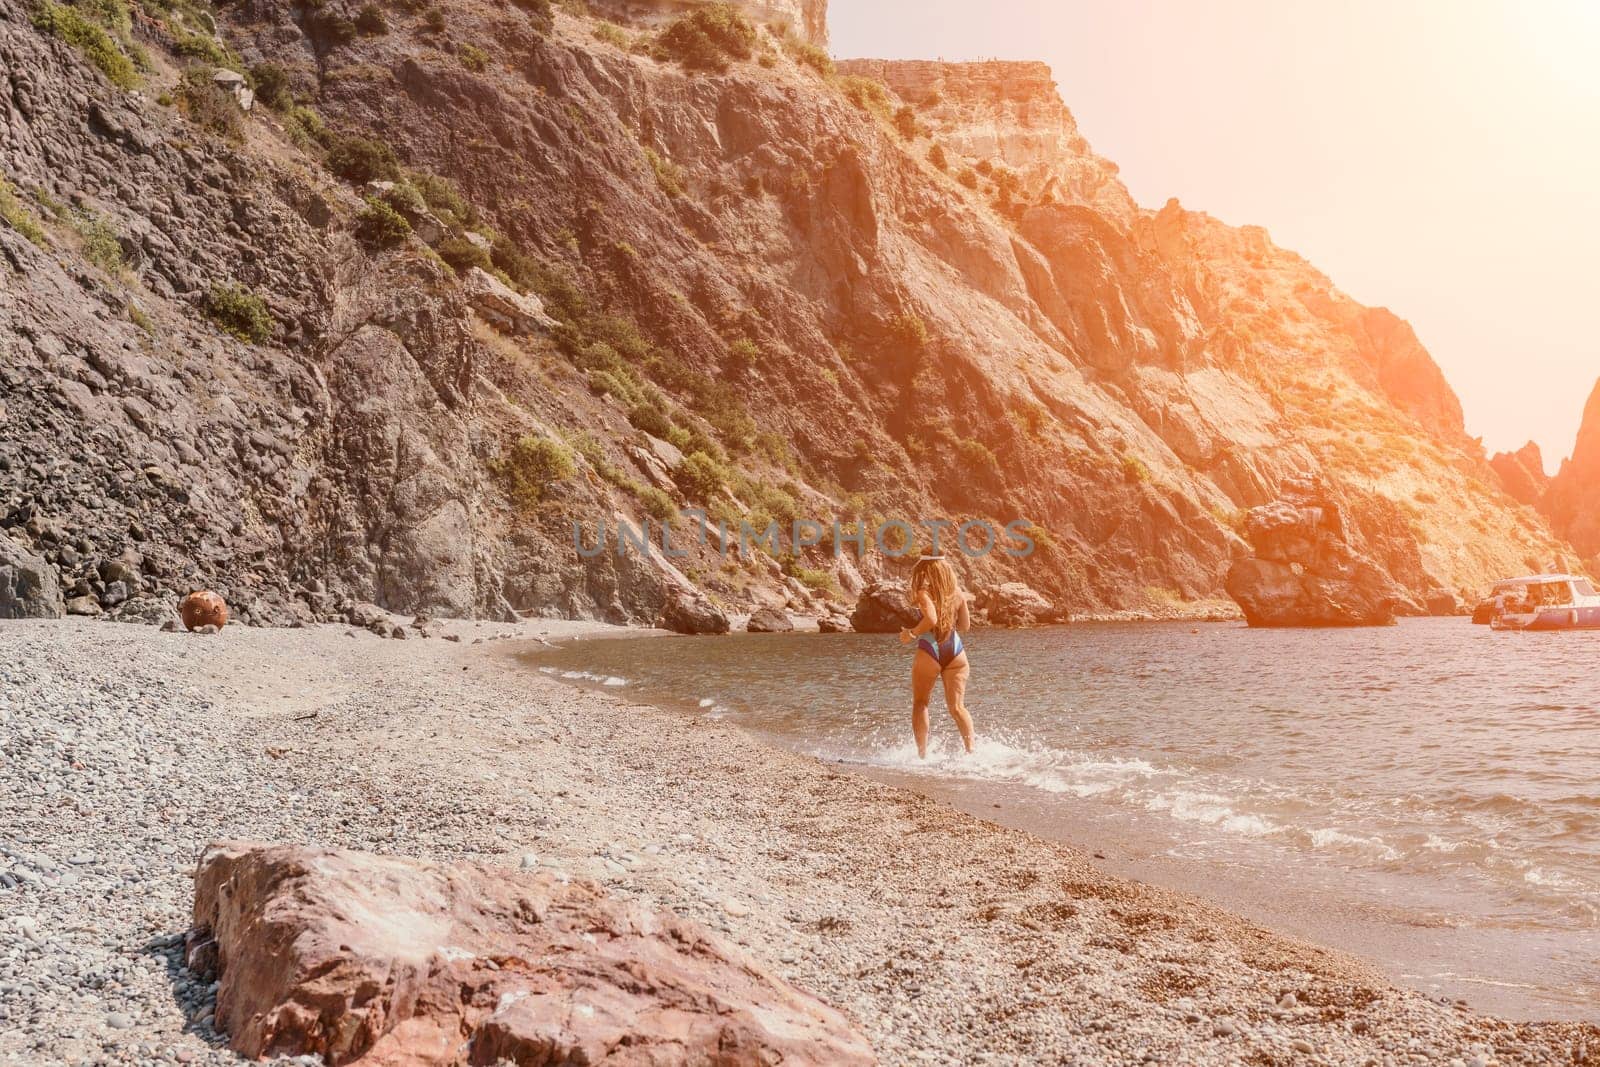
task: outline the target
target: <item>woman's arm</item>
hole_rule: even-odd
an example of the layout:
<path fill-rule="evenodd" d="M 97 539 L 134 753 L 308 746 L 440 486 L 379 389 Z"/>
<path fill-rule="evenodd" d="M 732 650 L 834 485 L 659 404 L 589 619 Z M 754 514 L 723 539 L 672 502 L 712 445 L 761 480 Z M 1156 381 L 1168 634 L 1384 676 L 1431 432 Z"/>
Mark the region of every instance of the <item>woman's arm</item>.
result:
<path fill-rule="evenodd" d="M 932 597 L 925 593 L 918 596 L 918 606 L 922 615 L 921 619 L 913 628 L 903 628 L 900 635 L 902 643 L 909 643 L 929 631 L 935 628 L 936 624 L 935 610 Z"/>
<path fill-rule="evenodd" d="M 962 631 L 970 630 L 971 626 L 970 605 L 970 597 L 963 592 L 958 592 L 957 599 L 957 628 Z"/>

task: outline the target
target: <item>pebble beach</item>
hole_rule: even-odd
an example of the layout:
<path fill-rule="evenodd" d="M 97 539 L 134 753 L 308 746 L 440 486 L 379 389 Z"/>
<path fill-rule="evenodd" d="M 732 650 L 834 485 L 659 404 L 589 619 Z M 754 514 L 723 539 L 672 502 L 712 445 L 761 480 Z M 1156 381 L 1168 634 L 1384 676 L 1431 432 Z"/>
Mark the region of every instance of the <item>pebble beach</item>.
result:
<path fill-rule="evenodd" d="M 1600 1029 L 1583 1023 L 1507 1023 L 1393 985 L 1359 960 L 1277 935 L 1195 898 L 1110 876 L 1079 850 L 995 825 L 934 800 L 766 745 L 730 724 L 632 702 L 626 690 L 578 689 L 517 662 L 528 642 L 612 637 L 607 628 L 587 623 L 448 624 L 449 639 L 388 640 L 340 625 L 271 630 L 230 627 L 212 636 L 164 633 L 147 626 L 71 620 L 0 624 L 0 1064 L 238 1063 L 212 1025 L 213 986 L 182 967 L 195 860 L 208 842 L 228 838 L 311 843 L 418 857 L 554 869 L 700 922 L 850 1017 L 886 1064 L 1576 1064 L 1600 1063 Z"/>

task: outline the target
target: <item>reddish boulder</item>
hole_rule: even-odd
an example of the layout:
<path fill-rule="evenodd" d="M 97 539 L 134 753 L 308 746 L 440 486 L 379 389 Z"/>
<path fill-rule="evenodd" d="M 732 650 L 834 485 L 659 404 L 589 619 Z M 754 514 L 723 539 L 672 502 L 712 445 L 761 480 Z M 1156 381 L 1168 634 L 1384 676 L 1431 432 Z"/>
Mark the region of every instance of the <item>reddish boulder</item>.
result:
<path fill-rule="evenodd" d="M 682 634 L 726 634 L 730 632 L 731 624 L 725 613 L 703 594 L 696 590 L 675 590 L 668 593 L 667 599 L 657 620 L 657 626 Z"/>
<path fill-rule="evenodd" d="M 860 633 L 896 633 L 903 628 L 915 626 L 920 619 L 920 612 L 913 607 L 905 584 L 894 580 L 880 580 L 868 585 L 860 594 L 849 620 L 853 629 Z"/>
<path fill-rule="evenodd" d="M 203 626 L 214 626 L 219 630 L 228 623 L 229 613 L 226 603 L 221 596 L 209 589 L 189 593 L 180 603 L 179 612 L 186 629 L 193 631 Z"/>
<path fill-rule="evenodd" d="M 208 848 L 197 867 L 194 926 L 189 935 L 189 966 L 218 976 L 216 1020 L 234 1050 L 248 1057 L 320 1055 L 333 1067 L 359 1060 L 364 1065 L 566 1064 L 643 1065 L 874 1064 L 872 1049 L 838 1012 L 767 973 L 737 950 L 686 919 L 611 898 L 593 882 L 564 882 L 553 872 L 442 864 L 311 847 L 224 841 Z"/>
<path fill-rule="evenodd" d="M 1409 597 L 1382 566 L 1354 549 L 1346 539 L 1346 527 L 1340 508 L 1312 485 L 1287 485 L 1286 498 L 1248 511 L 1245 534 L 1254 555 L 1234 562 L 1225 579 L 1226 592 L 1238 603 L 1251 627 L 1391 625 L 1395 622 L 1397 611 L 1410 605 Z"/>
<path fill-rule="evenodd" d="M 1034 625 L 1069 621 L 1067 612 L 1058 609 L 1044 596 L 1023 582 L 1006 582 L 999 585 L 980 587 L 974 599 L 974 608 L 985 614 L 990 624 L 1007 627 L 1025 627 Z"/>
<path fill-rule="evenodd" d="M 781 633 L 792 632 L 795 628 L 793 622 L 788 613 L 782 610 L 770 608 L 760 608 L 752 614 L 746 624 L 746 631 L 753 633 Z"/>

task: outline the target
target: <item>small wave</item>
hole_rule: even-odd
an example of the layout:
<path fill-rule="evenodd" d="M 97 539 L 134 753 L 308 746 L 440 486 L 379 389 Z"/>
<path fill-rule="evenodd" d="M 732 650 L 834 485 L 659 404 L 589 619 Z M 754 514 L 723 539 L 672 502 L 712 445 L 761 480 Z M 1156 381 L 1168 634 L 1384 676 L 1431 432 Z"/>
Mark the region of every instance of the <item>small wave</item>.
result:
<path fill-rule="evenodd" d="M 1280 828 L 1262 816 L 1236 811 L 1231 799 L 1212 792 L 1180 790 L 1151 797 L 1144 803 L 1147 810 L 1166 813 L 1179 820 L 1215 826 L 1227 832 L 1253 837 L 1267 836 Z"/>
<path fill-rule="evenodd" d="M 1535 866 L 1527 869 L 1523 875 L 1524 881 L 1531 885 L 1554 889 L 1571 890 L 1583 888 L 1582 883 L 1568 876 L 1539 867 Z"/>
<path fill-rule="evenodd" d="M 603 674 L 582 670 L 566 670 L 558 673 L 560 677 L 567 680 L 595 682 L 607 687 L 619 687 L 628 685 L 628 680 L 620 676 Z M 553 668 L 550 673 L 554 673 Z"/>
<path fill-rule="evenodd" d="M 1378 836 L 1363 836 L 1346 832 L 1335 828 L 1318 828 L 1310 831 L 1309 838 L 1312 847 L 1319 849 L 1337 849 L 1372 854 L 1386 860 L 1397 860 L 1401 854 Z"/>
<path fill-rule="evenodd" d="M 930 741 L 927 761 L 919 758 L 913 741 L 905 741 L 872 751 L 863 762 L 896 769 L 1022 784 L 1045 791 L 1085 798 L 1110 793 L 1158 775 L 1157 769 L 1145 760 L 1095 756 L 1031 745 L 1019 745 L 991 734 L 980 739 L 971 755 L 963 752 L 957 744 L 936 737 Z"/>

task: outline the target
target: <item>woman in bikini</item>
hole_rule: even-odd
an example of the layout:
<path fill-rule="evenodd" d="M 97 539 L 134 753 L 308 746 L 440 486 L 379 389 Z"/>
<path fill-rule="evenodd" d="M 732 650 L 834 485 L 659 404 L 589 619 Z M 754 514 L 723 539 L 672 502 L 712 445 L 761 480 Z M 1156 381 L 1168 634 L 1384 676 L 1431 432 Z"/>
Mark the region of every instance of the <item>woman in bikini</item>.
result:
<path fill-rule="evenodd" d="M 943 557 L 923 557 L 914 565 L 909 586 L 912 602 L 922 615 L 917 625 L 899 631 L 902 644 L 916 643 L 912 673 L 913 705 L 913 731 L 920 759 L 926 757 L 929 732 L 928 706 L 934 684 L 942 679 L 947 708 L 959 731 L 967 754 L 973 752 L 973 724 L 963 700 L 970 670 L 959 632 L 970 625 L 967 600 L 959 590 L 953 570 Z"/>

